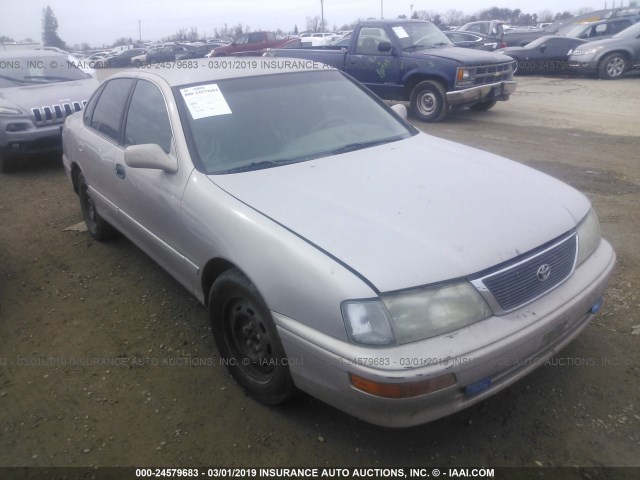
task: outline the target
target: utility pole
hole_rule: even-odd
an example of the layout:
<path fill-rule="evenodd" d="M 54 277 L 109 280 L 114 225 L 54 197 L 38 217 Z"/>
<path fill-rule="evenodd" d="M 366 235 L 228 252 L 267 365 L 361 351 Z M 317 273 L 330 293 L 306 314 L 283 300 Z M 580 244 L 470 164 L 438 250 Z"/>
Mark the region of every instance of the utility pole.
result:
<path fill-rule="evenodd" d="M 384 18 L 383 13 L 383 0 L 381 0 L 381 19 L 383 19 Z"/>
<path fill-rule="evenodd" d="M 141 44 L 141 22 L 140 18 L 138 22 L 139 24 L 139 41 Z"/>
<path fill-rule="evenodd" d="M 320 27 L 322 32 L 324 32 L 325 28 L 324 27 L 324 21 L 323 4 L 323 0 L 321 0 L 321 27 Z"/>

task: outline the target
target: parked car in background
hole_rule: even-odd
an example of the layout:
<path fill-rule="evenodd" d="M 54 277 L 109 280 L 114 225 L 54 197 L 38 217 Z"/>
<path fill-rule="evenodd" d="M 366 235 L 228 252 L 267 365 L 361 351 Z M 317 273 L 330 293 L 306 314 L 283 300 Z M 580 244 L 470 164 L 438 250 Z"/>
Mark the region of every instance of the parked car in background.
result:
<path fill-rule="evenodd" d="M 176 55 L 180 54 L 184 54 L 189 52 L 189 47 L 179 44 L 173 44 L 171 45 L 167 45 L 154 49 L 150 50 L 146 55 L 146 63 L 152 64 L 160 62 L 172 62 L 176 60 Z"/>
<path fill-rule="evenodd" d="M 134 48 L 121 51 L 120 53 L 114 56 L 109 56 L 102 59 L 96 61 L 95 64 L 97 68 L 116 68 L 129 67 L 133 65 L 131 58 L 146 54 L 147 50 L 138 48 Z"/>
<path fill-rule="evenodd" d="M 596 74 L 602 79 L 618 79 L 631 69 L 640 68 L 640 23 L 636 23 L 610 38 L 586 43 L 573 50 L 568 59 L 568 66 L 576 72 L 591 74 Z"/>
<path fill-rule="evenodd" d="M 333 45 L 313 48 L 270 49 L 264 56 L 301 58 L 329 65 L 344 71 L 364 84 L 383 99 L 390 100 L 409 101 L 414 118 L 426 122 L 436 122 L 445 118 L 450 107 L 467 107 L 479 111 L 485 111 L 494 107 L 498 101 L 506 101 L 516 88 L 516 82 L 512 80 L 516 64 L 508 57 L 484 51 L 455 47 L 442 31 L 431 22 L 398 19 L 358 22 L 347 47 Z"/>
<path fill-rule="evenodd" d="M 285 402 L 299 389 L 368 422 L 393 427 L 417 425 L 457 412 L 501 391 L 541 365 L 582 332 L 598 309 L 615 263 L 615 254 L 608 241 L 601 239 L 598 219 L 585 195 L 558 180 L 516 162 L 425 134 L 405 122 L 405 105 L 388 106 L 368 90 L 338 70 L 276 67 L 257 61 L 258 69 L 209 69 L 203 60 L 199 69 L 163 68 L 119 73 L 106 79 L 82 113 L 69 117 L 64 125 L 64 165 L 91 236 L 102 241 L 120 230 L 207 307 L 218 354 L 236 381 L 252 398 L 270 405 Z"/>
<path fill-rule="evenodd" d="M 288 39 L 277 39 L 273 32 L 261 31 L 263 32 L 256 32 L 248 33 L 238 36 L 231 44 L 215 48 L 210 51 L 208 57 L 219 57 L 240 54 L 238 53 L 261 55 L 267 48 L 276 48 L 285 43 Z"/>
<path fill-rule="evenodd" d="M 61 127 L 66 117 L 82 109 L 89 98 L 98 85 L 98 81 L 92 76 L 82 71 L 69 61 L 67 55 L 55 52 L 34 50 L 10 50 L 0 52 L 0 62 L 3 66 L 0 76 L 0 171 L 6 174 L 34 154 L 61 153 Z"/>
<path fill-rule="evenodd" d="M 455 31 L 462 32 L 469 32 L 481 34 L 498 42 L 502 42 L 505 32 L 504 21 L 491 20 L 489 21 L 482 21 L 470 22 L 460 27 Z"/>
<path fill-rule="evenodd" d="M 575 38 L 550 35 L 539 38 L 522 47 L 513 46 L 504 48 L 496 51 L 496 53 L 504 54 L 514 59 L 517 63 L 517 74 L 530 73 L 568 73 L 570 70 L 568 64 L 569 53 L 574 49 L 586 43 L 586 40 Z"/>
<path fill-rule="evenodd" d="M 204 58 L 212 49 L 227 45 L 223 43 L 207 43 L 205 44 L 193 47 L 190 46 L 185 52 L 176 54 L 176 60 L 184 60 L 200 58 Z"/>
<path fill-rule="evenodd" d="M 610 37 L 622 31 L 640 20 L 640 16 L 634 17 L 629 16 L 619 18 L 617 17 L 598 21 L 573 24 L 566 26 L 560 29 L 557 34 L 563 36 L 583 39 L 588 40 L 596 40 Z"/>
<path fill-rule="evenodd" d="M 491 51 L 507 46 L 503 42 L 495 38 L 489 37 L 480 33 L 464 31 L 455 31 L 449 30 L 443 32 L 453 43 L 456 47 L 471 48 L 482 50 Z"/>

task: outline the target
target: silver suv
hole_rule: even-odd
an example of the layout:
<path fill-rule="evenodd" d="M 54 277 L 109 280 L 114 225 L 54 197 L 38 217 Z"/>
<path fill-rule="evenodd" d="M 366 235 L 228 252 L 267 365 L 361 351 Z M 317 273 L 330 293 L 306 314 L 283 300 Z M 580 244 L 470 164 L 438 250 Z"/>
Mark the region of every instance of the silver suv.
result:
<path fill-rule="evenodd" d="M 24 159 L 36 154 L 57 153 L 61 152 L 61 129 L 66 117 L 83 109 L 89 97 L 98 85 L 98 81 L 90 75 L 81 71 L 70 63 L 66 55 L 55 52 L 31 50 L 0 51 L 0 172 L 6 173 Z"/>

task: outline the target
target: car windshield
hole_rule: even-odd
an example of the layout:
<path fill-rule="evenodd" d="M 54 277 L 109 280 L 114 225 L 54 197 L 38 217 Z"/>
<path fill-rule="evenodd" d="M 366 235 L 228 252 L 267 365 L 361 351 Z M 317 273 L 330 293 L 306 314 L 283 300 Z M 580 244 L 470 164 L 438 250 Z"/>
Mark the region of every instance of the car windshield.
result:
<path fill-rule="evenodd" d="M 411 22 L 409 23 L 404 23 L 392 26 L 392 30 L 398 39 L 403 49 L 407 51 L 434 48 L 446 46 L 453 46 L 453 44 L 445 34 L 437 27 L 434 24 L 425 22 Z"/>
<path fill-rule="evenodd" d="M 579 38 L 591 25 L 586 25 L 580 24 L 582 25 L 569 25 L 560 29 L 558 32 L 558 35 L 563 36 L 575 38 Z"/>
<path fill-rule="evenodd" d="M 207 174 L 225 174 L 274 167 L 343 153 L 399 140 L 413 135 L 417 132 L 393 116 L 380 101 L 337 71 L 308 71 L 222 80 L 201 84 L 176 87 L 174 93 L 180 108 L 190 152 L 196 166 Z"/>
<path fill-rule="evenodd" d="M 640 35 L 640 22 L 637 23 L 625 29 L 613 36 L 613 38 L 634 38 Z"/>
<path fill-rule="evenodd" d="M 34 57 L 24 57 L 2 58 L 1 62 L 4 66 L 0 71 L 0 88 L 5 88 L 28 85 L 52 83 L 61 82 L 91 78 L 91 76 L 83 72 L 75 66 L 64 54 L 60 56 Z"/>

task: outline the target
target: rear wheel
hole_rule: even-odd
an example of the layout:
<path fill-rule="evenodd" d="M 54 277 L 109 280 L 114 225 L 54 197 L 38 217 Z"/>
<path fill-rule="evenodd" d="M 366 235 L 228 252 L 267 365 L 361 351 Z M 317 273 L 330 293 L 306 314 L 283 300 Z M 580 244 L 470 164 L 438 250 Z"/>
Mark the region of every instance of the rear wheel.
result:
<path fill-rule="evenodd" d="M 599 77 L 606 80 L 617 79 L 623 75 L 627 69 L 627 59 L 623 54 L 617 53 L 613 53 L 604 57 L 599 66 Z"/>
<path fill-rule="evenodd" d="M 420 82 L 413 88 L 410 98 L 410 105 L 413 116 L 419 120 L 425 122 L 438 122 L 445 118 L 448 112 L 448 105 L 446 99 L 445 91 L 441 84 L 435 81 L 428 80 Z"/>
<path fill-rule="evenodd" d="M 90 195 L 88 185 L 82 172 L 79 172 L 77 179 L 78 192 L 82 213 L 89 232 L 93 238 L 100 241 L 110 239 L 117 235 L 117 230 L 102 218 L 98 213 L 93 200 Z"/>
<path fill-rule="evenodd" d="M 265 404 L 280 404 L 295 395 L 296 390 L 289 372 L 288 362 L 270 312 L 253 284 L 239 270 L 233 269 L 223 273 L 214 283 L 209 294 L 209 308 L 213 333 L 220 356 L 236 381 L 255 399 Z"/>

